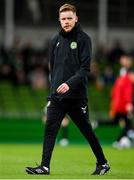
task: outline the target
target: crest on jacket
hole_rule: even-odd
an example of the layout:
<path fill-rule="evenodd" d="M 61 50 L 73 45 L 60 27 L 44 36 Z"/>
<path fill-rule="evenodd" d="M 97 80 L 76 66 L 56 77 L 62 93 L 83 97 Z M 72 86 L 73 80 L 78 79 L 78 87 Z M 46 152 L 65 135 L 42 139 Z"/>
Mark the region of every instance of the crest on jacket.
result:
<path fill-rule="evenodd" d="M 75 41 L 71 42 L 70 46 L 72 50 L 73 49 L 76 49 L 77 47 L 77 42 L 73 42 Z"/>

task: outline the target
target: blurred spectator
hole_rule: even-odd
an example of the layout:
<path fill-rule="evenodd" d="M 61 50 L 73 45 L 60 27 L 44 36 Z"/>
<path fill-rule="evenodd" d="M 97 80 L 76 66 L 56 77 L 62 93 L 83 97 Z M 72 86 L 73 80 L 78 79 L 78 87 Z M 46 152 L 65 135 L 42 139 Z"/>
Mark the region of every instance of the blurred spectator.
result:
<path fill-rule="evenodd" d="M 125 52 L 121 45 L 119 41 L 115 41 L 114 47 L 109 51 L 108 56 L 109 63 L 117 63 L 117 62 L 120 58 Z"/>
<path fill-rule="evenodd" d="M 103 63 L 103 64 L 107 62 L 107 57 L 108 59 L 107 55 L 108 51 L 107 53 L 107 48 L 105 46 L 101 45 L 96 48 L 95 56 L 95 60 L 99 63 Z"/>
<path fill-rule="evenodd" d="M 29 77 L 30 83 L 34 90 L 35 89 L 43 89 L 48 87 L 47 79 L 45 75 L 44 71 L 42 67 L 36 67 L 29 75 Z"/>
<path fill-rule="evenodd" d="M 100 74 L 98 63 L 94 60 L 92 60 L 91 63 L 91 69 L 90 67 L 91 71 L 90 69 L 90 75 L 89 79 L 95 82 L 98 77 Z"/>
<path fill-rule="evenodd" d="M 21 39 L 17 38 L 14 41 L 14 43 L 11 49 L 10 48 L 10 53 L 12 65 L 13 66 L 14 74 L 13 84 L 16 85 L 28 84 L 27 76 L 25 71 L 24 70 L 24 63 L 22 53 L 21 51 L 20 40 Z"/>
<path fill-rule="evenodd" d="M 9 64 L 5 64 L 5 63 L 1 66 L 0 71 L 0 79 L 3 80 L 7 80 L 12 81 L 13 76 L 13 72 L 12 68 Z"/>
<path fill-rule="evenodd" d="M 106 66 L 104 70 L 104 73 L 102 75 L 103 80 L 105 85 L 112 85 L 113 84 L 115 80 L 115 76 L 113 71 L 111 67 L 110 66 Z"/>
<path fill-rule="evenodd" d="M 133 66 L 133 58 L 131 54 L 125 54 L 121 56 L 120 59 L 120 66 L 121 64 L 120 73 L 119 71 L 120 76 L 122 76 L 126 75 L 127 71 Z"/>
<path fill-rule="evenodd" d="M 30 66 L 32 66 L 31 62 L 32 64 L 32 58 L 35 54 L 35 52 L 32 46 L 32 44 L 33 43 L 29 42 L 23 47 L 21 52 L 23 57 L 24 69 L 26 73 L 29 73 L 32 67 Z"/>
<path fill-rule="evenodd" d="M 13 72 L 13 68 L 10 57 L 10 52 L 8 50 L 7 51 L 3 45 L 0 47 L 0 80 L 5 80 L 12 81 L 13 77 L 14 77 Z"/>
<path fill-rule="evenodd" d="M 14 79 L 13 84 L 16 85 L 28 84 L 27 76 L 24 70 L 23 56 L 22 55 L 20 51 L 16 51 L 14 54 L 13 60 L 14 74 Z"/>
<path fill-rule="evenodd" d="M 96 79 L 96 85 L 97 89 L 101 90 L 105 87 L 103 86 L 109 85 L 113 85 L 114 82 L 116 78 L 114 73 L 111 67 L 110 66 L 106 66 L 103 73 Z"/>
<path fill-rule="evenodd" d="M 132 117 L 134 109 L 134 69 L 129 69 L 128 73 L 126 75 L 122 76 L 121 76 L 116 80 L 114 85 L 112 89 L 111 96 L 111 103 L 110 110 L 109 114 L 111 119 L 107 120 L 98 119 L 99 124 L 112 125 L 118 124 L 118 122 L 121 126 L 123 128 L 121 133 L 113 144 L 114 147 L 121 148 L 120 142 L 124 136 L 127 137 L 130 130 L 134 132 L 133 128 L 132 119 L 129 117 Z"/>
<path fill-rule="evenodd" d="M 14 41 L 13 46 L 9 49 L 8 50 L 3 46 L 0 47 L 0 80 L 7 80 L 11 82 L 15 85 L 27 85 L 30 83 L 35 88 L 44 88 L 48 87 L 49 82 L 48 81 L 49 70 L 48 69 L 48 50 L 46 46 L 44 51 L 44 49 L 34 49 L 30 41 L 25 46 L 21 47 L 20 44 L 20 40 L 21 39 L 17 38 Z M 47 47 L 48 43 L 48 41 L 46 45 Z"/>
<path fill-rule="evenodd" d="M 116 147 L 120 146 L 120 139 L 121 141 L 122 137 L 127 136 L 128 131 L 132 129 L 133 129 L 132 120 L 128 118 L 132 115 L 134 108 L 134 98 L 133 100 L 134 94 L 134 69 L 129 69 L 128 73 L 125 75 L 118 78 L 112 90 L 112 98 L 111 105 L 110 116 L 114 118 L 115 123 L 122 122 L 123 119 L 124 121 L 124 128 L 122 132 L 118 138 L 117 137 L 117 142 L 114 143 L 115 148 Z"/>

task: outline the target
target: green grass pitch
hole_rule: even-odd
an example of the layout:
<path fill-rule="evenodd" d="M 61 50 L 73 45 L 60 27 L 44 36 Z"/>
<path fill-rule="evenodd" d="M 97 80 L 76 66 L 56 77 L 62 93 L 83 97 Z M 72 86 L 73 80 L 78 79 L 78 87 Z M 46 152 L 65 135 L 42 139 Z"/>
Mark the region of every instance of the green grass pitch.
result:
<path fill-rule="evenodd" d="M 25 166 L 36 166 L 36 162 L 40 163 L 41 156 L 42 146 L 41 144 L 0 144 L 0 179 L 103 179 L 134 179 L 134 149 L 118 150 L 114 149 L 109 146 L 103 146 L 104 151 L 111 166 L 111 170 L 107 174 L 103 176 L 92 176 L 90 175 L 94 169 L 96 162 L 92 152 L 88 145 L 70 145 L 67 147 L 61 147 L 56 144 L 51 162 L 51 176 L 37 175 L 29 175 L 25 173 Z"/>

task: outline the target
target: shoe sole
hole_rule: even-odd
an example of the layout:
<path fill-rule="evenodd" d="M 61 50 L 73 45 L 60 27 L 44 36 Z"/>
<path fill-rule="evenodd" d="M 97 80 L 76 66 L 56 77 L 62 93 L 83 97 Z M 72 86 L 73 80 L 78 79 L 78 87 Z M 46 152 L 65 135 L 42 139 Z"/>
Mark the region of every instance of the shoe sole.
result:
<path fill-rule="evenodd" d="M 45 174 L 41 173 L 43 174 L 36 173 L 31 170 L 28 168 L 25 169 L 25 170 L 28 174 L 35 175 L 50 175 L 50 173 L 46 174 L 48 173 L 43 173 Z"/>

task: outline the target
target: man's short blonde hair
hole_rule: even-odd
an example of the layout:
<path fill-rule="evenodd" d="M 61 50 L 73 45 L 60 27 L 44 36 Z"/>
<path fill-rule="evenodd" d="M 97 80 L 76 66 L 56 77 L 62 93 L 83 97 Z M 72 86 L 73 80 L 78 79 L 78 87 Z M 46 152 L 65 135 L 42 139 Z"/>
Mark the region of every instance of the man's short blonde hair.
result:
<path fill-rule="evenodd" d="M 62 12 L 69 11 L 73 11 L 71 12 L 76 13 L 76 7 L 73 5 L 69 4 L 66 4 L 62 5 L 59 9 L 59 14 Z"/>

